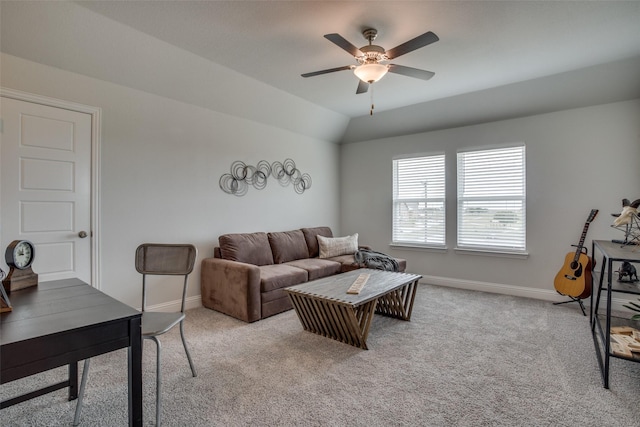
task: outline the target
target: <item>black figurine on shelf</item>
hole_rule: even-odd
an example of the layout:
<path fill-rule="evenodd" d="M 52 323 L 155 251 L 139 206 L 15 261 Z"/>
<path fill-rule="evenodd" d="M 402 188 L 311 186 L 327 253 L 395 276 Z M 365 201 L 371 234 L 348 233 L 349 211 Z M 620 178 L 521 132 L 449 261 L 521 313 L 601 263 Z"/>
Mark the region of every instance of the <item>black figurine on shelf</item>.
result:
<path fill-rule="evenodd" d="M 618 281 L 621 282 L 635 283 L 639 280 L 638 277 L 636 268 L 630 262 L 624 261 L 617 272 L 618 272 Z"/>

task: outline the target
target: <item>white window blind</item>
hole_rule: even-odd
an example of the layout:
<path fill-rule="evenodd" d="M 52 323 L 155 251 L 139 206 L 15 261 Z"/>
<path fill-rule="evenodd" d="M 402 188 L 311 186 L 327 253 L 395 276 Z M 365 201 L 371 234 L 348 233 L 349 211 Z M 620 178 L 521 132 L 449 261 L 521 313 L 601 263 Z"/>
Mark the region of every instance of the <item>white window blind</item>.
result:
<path fill-rule="evenodd" d="M 444 154 L 410 158 L 393 159 L 393 232 L 392 239 L 394 244 L 403 244 L 430 246 L 444 246 L 445 242 L 445 158 Z"/>
<path fill-rule="evenodd" d="M 494 249 L 519 252 L 526 250 L 526 199 L 525 166 L 525 146 L 507 148 L 459 152 L 457 156 L 458 212 L 457 246 L 461 248 L 478 249 Z"/>

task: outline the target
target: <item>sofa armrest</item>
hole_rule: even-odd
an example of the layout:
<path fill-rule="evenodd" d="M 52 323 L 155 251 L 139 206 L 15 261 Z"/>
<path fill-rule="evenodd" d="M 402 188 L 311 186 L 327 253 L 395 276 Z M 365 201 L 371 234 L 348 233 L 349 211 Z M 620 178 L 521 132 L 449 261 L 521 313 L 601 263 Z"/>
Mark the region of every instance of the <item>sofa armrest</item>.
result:
<path fill-rule="evenodd" d="M 260 270 L 256 265 L 216 258 L 207 258 L 202 260 L 201 269 L 201 297 L 203 306 L 218 311 L 247 322 L 252 322 L 261 319 L 260 280 Z"/>

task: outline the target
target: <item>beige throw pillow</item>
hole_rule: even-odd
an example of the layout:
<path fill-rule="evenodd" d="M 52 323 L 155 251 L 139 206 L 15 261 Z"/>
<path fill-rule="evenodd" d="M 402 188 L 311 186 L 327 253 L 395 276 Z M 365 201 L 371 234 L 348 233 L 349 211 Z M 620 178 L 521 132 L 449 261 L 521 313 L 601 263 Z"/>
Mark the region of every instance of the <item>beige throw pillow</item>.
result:
<path fill-rule="evenodd" d="M 319 248 L 319 258 L 329 258 L 342 255 L 353 254 L 358 250 L 358 232 L 350 236 L 330 238 L 319 235 L 317 236 Z"/>

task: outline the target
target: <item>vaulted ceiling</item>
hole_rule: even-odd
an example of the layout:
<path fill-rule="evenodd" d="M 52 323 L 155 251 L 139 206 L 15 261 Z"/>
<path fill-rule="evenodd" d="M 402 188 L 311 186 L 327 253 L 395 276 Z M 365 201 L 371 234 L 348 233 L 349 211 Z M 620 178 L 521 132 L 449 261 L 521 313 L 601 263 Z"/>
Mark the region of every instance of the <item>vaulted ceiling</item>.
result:
<path fill-rule="evenodd" d="M 382 111 L 538 78 L 640 55 L 640 1 L 299 1 L 91 1 L 79 3 L 89 9 L 270 85 L 350 117 L 364 116 L 369 112 L 370 94 L 356 95 L 357 79 L 350 70 L 304 79 L 299 74 L 323 69 L 355 64 L 353 57 L 324 38 L 326 33 L 338 33 L 359 48 L 367 43 L 362 34 L 363 29 L 374 28 L 379 32 L 374 43 L 389 49 L 430 30 L 439 36 L 440 41 L 395 59 L 394 63 L 436 72 L 433 79 L 425 81 L 390 73 L 374 86 L 375 111 Z"/>

